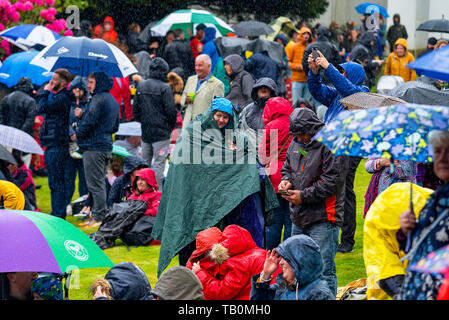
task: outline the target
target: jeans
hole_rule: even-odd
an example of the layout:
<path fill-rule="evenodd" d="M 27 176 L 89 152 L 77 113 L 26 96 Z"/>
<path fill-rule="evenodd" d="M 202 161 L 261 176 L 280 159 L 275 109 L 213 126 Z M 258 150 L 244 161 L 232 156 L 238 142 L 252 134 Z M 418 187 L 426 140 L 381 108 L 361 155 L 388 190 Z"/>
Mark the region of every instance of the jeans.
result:
<path fill-rule="evenodd" d="M 340 228 L 337 226 L 329 222 L 325 222 L 314 225 L 307 229 L 303 229 L 293 224 L 292 227 L 292 236 L 303 234 L 312 238 L 319 246 L 323 260 L 323 269 L 322 271 L 323 279 L 327 282 L 332 293 L 336 296 L 337 292 L 337 280 L 335 259 L 338 243 L 338 239 Z"/>
<path fill-rule="evenodd" d="M 271 250 L 276 247 L 281 243 L 282 229 L 284 228 L 283 242 L 284 241 L 291 236 L 292 228 L 292 222 L 290 216 L 289 202 L 285 199 L 278 195 L 277 196 L 280 206 L 274 209 L 270 213 L 272 219 L 268 219 L 272 221 L 266 221 L 270 224 L 266 226 L 266 242 L 265 246 L 266 250 Z"/>
<path fill-rule="evenodd" d="M 85 151 L 83 154 L 84 169 L 87 187 L 92 197 L 93 205 L 91 209 L 93 219 L 97 221 L 102 221 L 107 213 L 106 190 L 106 183 L 105 178 L 107 165 L 111 157 L 111 151 Z"/>
<path fill-rule="evenodd" d="M 344 220 L 342 228 L 341 238 L 340 242 L 342 247 L 343 246 L 353 247 L 355 242 L 354 237 L 356 229 L 356 196 L 354 190 L 354 183 L 356 171 L 358 166 L 361 161 L 361 158 L 351 157 L 349 159 L 349 167 L 345 179 L 345 193 L 344 216 Z"/>
<path fill-rule="evenodd" d="M 68 145 L 63 147 L 48 147 L 44 153 L 44 161 L 45 161 L 48 173 L 48 180 L 51 196 L 51 215 L 66 219 L 66 195 L 65 172 L 66 163 L 69 157 L 69 149 Z"/>
<path fill-rule="evenodd" d="M 170 139 L 166 140 L 160 141 L 151 143 L 142 142 L 142 156 L 149 166 L 153 168 L 159 188 L 159 190 L 162 190 L 162 184 L 164 176 L 164 172 L 167 158 L 165 151 L 161 156 L 160 150 L 170 145 Z"/>
<path fill-rule="evenodd" d="M 69 156 L 65 170 L 65 176 L 66 194 L 67 196 L 66 201 L 66 205 L 70 205 L 75 189 L 75 181 L 78 173 L 78 181 L 79 179 L 78 188 L 79 196 L 82 196 L 88 194 L 88 191 L 85 177 L 83 159 L 75 159 Z"/>
<path fill-rule="evenodd" d="M 312 98 L 311 97 L 311 95 L 308 89 L 307 82 L 299 82 L 293 81 L 292 84 L 292 98 L 293 104 L 301 98 L 308 99 Z"/>

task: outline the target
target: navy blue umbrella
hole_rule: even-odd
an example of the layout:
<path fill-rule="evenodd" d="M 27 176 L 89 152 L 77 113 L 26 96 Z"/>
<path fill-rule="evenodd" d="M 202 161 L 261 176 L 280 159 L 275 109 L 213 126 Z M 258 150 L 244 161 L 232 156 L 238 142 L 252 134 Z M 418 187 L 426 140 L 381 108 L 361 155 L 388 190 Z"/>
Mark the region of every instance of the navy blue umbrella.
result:
<path fill-rule="evenodd" d="M 62 37 L 55 32 L 45 27 L 40 25 L 28 24 L 22 24 L 8 29 L 1 32 L 0 36 L 24 50 L 27 50 L 37 45 L 47 46 L 50 45 Z"/>
<path fill-rule="evenodd" d="M 64 68 L 73 74 L 86 77 L 93 72 L 103 72 L 112 77 L 117 77 L 121 78 L 138 72 L 136 68 L 125 54 L 118 48 L 112 44 L 100 39 L 90 39 L 86 37 L 74 37 L 68 36 L 57 41 L 40 52 L 31 62 L 31 64 L 39 65 L 49 71 L 53 71 L 59 68 Z"/>
<path fill-rule="evenodd" d="M 12 87 L 16 85 L 21 77 L 25 77 L 30 78 L 31 82 L 36 85 L 41 86 L 46 82 L 50 81 L 52 77 L 52 73 L 41 67 L 34 65 L 30 64 L 31 60 L 33 59 L 38 55 L 39 51 L 25 51 L 23 52 L 15 53 L 10 56 L 5 60 L 0 68 L 0 82 L 8 86 L 8 87 Z"/>
<path fill-rule="evenodd" d="M 375 12 L 377 12 L 386 18 L 390 17 L 387 11 L 383 6 L 373 3 L 365 2 L 355 7 L 355 9 L 358 13 L 362 15 L 367 14 L 372 14 Z"/>
<path fill-rule="evenodd" d="M 427 76 L 427 77 L 444 81 L 449 81 L 449 70 L 447 66 L 449 62 L 449 45 L 444 47 L 436 50 L 426 54 L 423 56 L 408 64 L 407 67 L 415 70 L 418 74 Z"/>

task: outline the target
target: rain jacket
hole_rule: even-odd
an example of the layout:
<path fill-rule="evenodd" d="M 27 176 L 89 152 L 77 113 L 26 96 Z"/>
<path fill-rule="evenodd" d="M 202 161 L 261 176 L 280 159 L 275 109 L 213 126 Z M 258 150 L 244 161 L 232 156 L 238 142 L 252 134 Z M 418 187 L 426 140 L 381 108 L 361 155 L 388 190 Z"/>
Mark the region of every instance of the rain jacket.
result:
<path fill-rule="evenodd" d="M 205 35 L 204 39 L 201 41 L 204 45 L 202 50 L 202 54 L 207 54 L 211 59 L 211 74 L 213 74 L 220 56 L 217 48 L 214 42 L 214 40 L 216 37 L 216 29 L 212 27 L 208 27 L 204 29 Z"/>
<path fill-rule="evenodd" d="M 88 111 L 88 100 L 86 99 L 88 92 L 87 85 L 87 81 L 82 79 L 81 77 L 77 76 L 71 83 L 69 87 L 69 92 L 76 88 L 83 90 L 85 98 L 79 101 L 79 104 L 76 104 L 76 100 L 72 101 L 69 120 L 69 137 L 76 133 L 73 127 L 73 123 L 77 123 L 78 127 L 81 124 L 82 120 L 85 116 Z M 80 108 L 83 113 L 80 119 L 75 116 L 74 112 L 76 108 Z"/>
<path fill-rule="evenodd" d="M 23 193 L 14 183 L 4 180 L 0 180 L 0 194 L 3 199 L 3 205 L 5 209 L 18 210 L 23 210 L 25 205 L 25 197 Z"/>
<path fill-rule="evenodd" d="M 373 32 L 366 31 L 362 34 L 356 46 L 351 50 L 350 57 L 351 61 L 361 64 L 364 67 L 366 75 L 365 84 L 369 87 L 373 86 L 375 82 L 379 67 L 378 63 L 372 61 L 377 57 L 377 47 L 376 45 L 377 41 L 376 37 Z M 373 44 L 370 43 L 373 41 Z"/>
<path fill-rule="evenodd" d="M 307 82 L 307 73 L 303 70 L 302 65 L 304 53 L 306 48 L 309 44 L 309 42 L 307 42 L 301 37 L 305 33 L 309 33 L 312 40 L 312 34 L 311 30 L 306 27 L 300 29 L 299 37 L 300 41 L 293 45 L 289 52 L 288 60 L 291 71 L 291 81 L 296 82 Z"/>
<path fill-rule="evenodd" d="M 402 38 L 406 39 L 408 38 L 408 34 L 406 29 L 405 26 L 400 23 L 400 15 L 396 13 L 393 17 L 393 22 L 395 18 L 398 18 L 398 21 L 396 22 L 391 26 L 390 27 L 387 32 L 386 38 L 389 43 L 390 48 L 393 48 L 395 43 L 397 39 Z"/>
<path fill-rule="evenodd" d="M 210 275 L 206 270 L 200 269 L 195 273 L 202 283 L 204 296 L 206 300 L 249 300 L 251 288 L 251 277 L 262 272 L 266 256 L 266 250 L 257 247 L 250 234 L 247 230 L 235 225 L 230 225 L 223 230 L 221 241 L 213 245 L 209 255 L 212 261 L 219 265 L 219 269 L 216 275 Z"/>
<path fill-rule="evenodd" d="M 146 143 L 152 143 L 169 139 L 172 132 L 176 125 L 177 115 L 177 111 L 172 90 L 167 83 L 167 76 L 169 69 L 168 64 L 161 58 L 155 58 L 150 62 L 149 73 L 149 79 L 140 81 L 137 87 L 134 109 L 134 119 L 142 124 L 142 140 Z"/>
<path fill-rule="evenodd" d="M 195 63 L 193 54 L 191 48 L 187 42 L 183 40 L 179 39 L 175 39 L 172 43 L 167 44 L 167 45 L 164 49 L 163 57 L 169 66 L 169 69 L 172 70 L 177 67 L 182 68 L 185 75 L 189 76 L 193 74 L 195 70 Z"/>
<path fill-rule="evenodd" d="M 115 23 L 112 17 L 108 16 L 104 19 L 103 24 L 101 24 L 96 26 L 94 30 L 94 34 L 95 38 L 100 38 L 108 42 L 112 43 L 117 42 L 118 38 L 117 32 L 115 31 L 114 26 L 115 28 Z M 110 31 L 106 32 L 103 29 L 106 22 L 112 23 L 112 27 Z"/>
<path fill-rule="evenodd" d="M 213 117 L 213 110 L 220 110 L 227 108 L 234 110 L 230 101 L 220 98 L 215 100 L 207 112 L 199 116 L 185 128 L 176 143 L 175 148 L 168 172 L 152 235 L 156 239 L 162 242 L 158 265 L 158 276 L 167 267 L 174 256 L 187 245 L 194 241 L 198 232 L 216 225 L 235 208 L 251 195 L 258 194 L 262 189 L 259 173 L 259 166 L 248 149 L 246 137 L 235 131 L 237 127 L 237 115 L 234 111 L 227 128 L 231 130 L 225 137 Z M 279 205 L 271 183 L 265 183 L 265 212 Z M 229 145 L 233 140 L 238 150 L 229 149 Z M 207 178 L 207 184 L 197 182 Z M 232 140 L 228 140 L 231 132 Z M 211 179 L 206 177 L 216 177 Z"/>
<path fill-rule="evenodd" d="M 344 110 L 344 106 L 338 101 L 341 99 L 356 93 L 359 92 L 369 92 L 369 88 L 362 85 L 365 78 L 365 72 L 362 66 L 353 62 L 342 63 L 341 66 L 347 73 L 347 77 L 343 76 L 331 63 L 324 73 L 329 80 L 330 80 L 334 87 L 323 85 L 320 74 L 315 75 L 313 72 L 309 71 L 308 78 L 308 87 L 310 92 L 315 99 L 324 105 L 328 107 L 325 115 L 324 122 L 327 124 L 339 113 Z"/>
<path fill-rule="evenodd" d="M 307 146 L 299 142 L 294 138 L 288 149 L 285 161 L 281 171 L 282 180 L 286 180 L 293 184 L 292 190 L 301 190 L 302 204 L 298 205 L 290 204 L 291 219 L 294 224 L 304 229 L 309 228 L 317 223 L 329 222 L 338 226 L 342 226 L 343 218 L 344 196 L 344 172 L 346 166 L 344 157 L 335 157 L 329 149 L 320 142 L 313 140 Z M 324 125 L 311 110 L 304 108 L 296 108 L 290 116 L 290 134 L 295 136 L 299 134 L 316 134 Z"/>
<path fill-rule="evenodd" d="M 147 51 L 140 51 L 134 55 L 137 59 L 137 63 L 136 67 L 138 71 L 138 74 L 142 76 L 143 79 L 148 79 L 149 77 L 149 65 L 152 59 Z"/>
<path fill-rule="evenodd" d="M 399 260 L 405 256 L 405 252 L 401 249 L 395 234 L 400 229 L 399 220 L 400 214 L 409 209 L 410 197 L 410 183 L 395 183 L 378 196 L 371 206 L 366 215 L 363 230 L 363 255 L 367 278 L 367 299 L 386 300 L 391 300 L 390 296 L 380 288 L 378 281 L 399 275 L 405 275 L 405 269 L 407 265 L 407 261 L 402 262 Z M 432 190 L 413 185 L 413 204 L 416 217 L 418 218 L 419 213 L 424 206 L 427 200 L 433 192 Z"/>
<path fill-rule="evenodd" d="M 157 296 L 163 300 L 204 300 L 204 297 L 201 283 L 194 273 L 186 267 L 180 266 L 175 266 L 170 268 L 162 274 L 156 283 L 151 293 Z"/>
<path fill-rule="evenodd" d="M 14 91 L 3 98 L 0 103 L 0 124 L 13 127 L 23 131 L 33 136 L 33 127 L 35 115 L 36 103 L 35 99 L 32 96 L 33 86 L 31 82 L 28 78 L 21 78 L 16 86 Z"/>
<path fill-rule="evenodd" d="M 231 54 L 224 59 L 224 63 L 226 63 L 230 65 L 232 69 L 232 73 L 229 77 L 231 84 L 228 94 L 226 96 L 227 99 L 231 101 L 235 109 L 239 112 L 245 108 L 249 104 L 253 101 L 251 97 L 252 90 L 254 83 L 254 79 L 248 72 L 244 70 L 244 61 L 242 57 L 236 54 Z"/>
<path fill-rule="evenodd" d="M 133 117 L 133 109 L 131 105 L 131 95 L 129 77 L 119 78 L 113 77 L 114 84 L 110 92 L 117 102 L 119 106 L 119 115 L 120 119 L 130 121 Z M 122 105 L 124 106 L 124 110 L 125 114 L 122 114 Z"/>
<path fill-rule="evenodd" d="M 327 282 L 321 278 L 323 263 L 319 247 L 311 238 L 305 235 L 297 235 L 288 238 L 275 249 L 278 254 L 287 261 L 292 268 L 296 278 L 295 284 L 287 286 L 282 278 L 282 274 L 278 275 L 275 284 L 270 285 L 270 282 L 259 282 L 260 274 L 252 277 L 251 300 L 336 300 L 328 286 Z"/>
<path fill-rule="evenodd" d="M 146 275 L 141 268 L 135 265 L 131 262 L 120 262 L 109 270 L 105 277 L 111 287 L 110 295 L 115 300 L 153 300 L 151 293 L 151 285 Z"/>
<path fill-rule="evenodd" d="M 292 138 L 289 134 L 289 117 L 294 110 L 288 101 L 280 97 L 276 97 L 268 100 L 268 101 L 264 109 L 262 119 L 265 125 L 263 138 L 259 150 L 259 156 L 261 163 L 268 167 L 269 167 L 270 179 L 276 193 L 278 192 L 278 186 L 282 179 L 281 170 L 286 159 L 287 150 L 291 142 Z M 276 145 L 273 144 L 277 141 Z"/>
<path fill-rule="evenodd" d="M 271 78 L 276 84 L 281 74 L 281 70 L 277 63 L 269 56 L 268 52 L 264 50 L 260 52 L 255 53 L 245 62 L 244 69 L 251 74 L 256 81 L 264 77 Z"/>
<path fill-rule="evenodd" d="M 118 131 L 119 125 L 119 107 L 117 102 L 109 92 L 113 86 L 113 80 L 103 72 L 95 72 L 96 86 L 89 104 L 88 111 L 76 132 L 78 144 L 81 150 L 98 151 L 112 151 L 112 134 Z"/>
<path fill-rule="evenodd" d="M 213 246 L 214 245 L 219 243 L 222 237 L 222 231 L 216 227 L 212 227 L 199 232 L 196 237 L 196 249 L 191 255 L 189 259 L 186 264 L 186 268 L 192 269 L 193 263 L 198 262 L 200 263 L 201 268 L 211 275 L 215 277 L 218 271 L 218 265 L 210 259 L 209 253 Z"/>
<path fill-rule="evenodd" d="M 116 179 L 111 187 L 107 200 L 108 207 L 111 208 L 114 203 L 119 203 L 126 200 L 132 193 L 132 187 L 130 179 L 130 175 L 134 170 L 148 167 L 148 165 L 144 159 L 139 156 L 135 155 L 130 156 L 126 157 L 123 167 L 123 175 L 122 175 Z"/>
<path fill-rule="evenodd" d="M 399 57 L 395 51 L 391 53 L 388 57 L 386 61 L 384 75 L 390 75 L 401 76 L 405 82 L 412 81 L 416 81 L 416 72 L 412 69 L 408 68 L 407 65 L 408 64 L 415 60 L 414 56 L 408 51 L 407 40 L 400 37 L 395 43 L 394 48 L 398 45 L 404 46 L 405 50 L 405 54 L 403 57 Z"/>
<path fill-rule="evenodd" d="M 127 199 L 134 200 L 144 200 L 147 204 L 147 208 L 144 214 L 145 215 L 157 216 L 156 215 L 161 197 L 161 193 L 158 189 L 158 185 L 156 179 L 155 174 L 153 170 L 149 168 L 146 168 L 139 171 L 135 177 L 133 183 L 133 194 Z M 150 186 L 147 190 L 140 194 L 137 189 L 137 178 L 141 178 L 145 180 Z"/>
<path fill-rule="evenodd" d="M 37 114 L 41 115 L 45 115 L 43 124 L 40 133 L 40 142 L 42 147 L 64 147 L 69 145 L 69 117 L 72 100 L 72 95 L 68 90 L 64 88 L 56 94 L 46 90 L 37 98 Z"/>

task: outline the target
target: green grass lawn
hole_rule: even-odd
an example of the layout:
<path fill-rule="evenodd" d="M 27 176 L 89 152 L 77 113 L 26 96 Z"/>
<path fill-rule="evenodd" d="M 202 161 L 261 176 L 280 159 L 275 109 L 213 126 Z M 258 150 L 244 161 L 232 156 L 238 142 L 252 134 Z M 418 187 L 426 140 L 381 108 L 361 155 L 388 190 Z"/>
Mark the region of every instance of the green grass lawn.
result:
<path fill-rule="evenodd" d="M 344 254 L 337 253 L 336 259 L 338 282 L 338 286 L 343 286 L 355 280 L 366 277 L 365 269 L 362 252 L 363 248 L 363 217 L 364 197 L 371 175 L 364 170 L 364 165 L 365 161 L 362 161 L 357 171 L 355 179 L 355 191 L 357 198 L 357 227 L 355 235 L 355 246 L 353 252 Z M 114 263 L 130 261 L 142 268 L 153 287 L 157 280 L 156 274 L 159 250 L 160 246 L 133 247 L 128 248 L 118 239 L 115 247 L 108 249 L 104 251 Z M 84 269 L 73 273 L 69 294 L 70 300 L 90 300 L 89 288 L 92 282 L 97 278 L 104 277 L 108 270 L 107 268 L 97 268 L 93 269 Z M 37 192 L 37 197 L 38 205 L 44 213 L 51 213 L 50 193 L 47 182 L 47 178 L 36 177 L 34 182 L 42 186 Z M 81 221 L 70 216 L 66 220 L 77 226 Z M 178 265 L 177 257 L 175 257 L 169 267 Z M 78 198 L 77 189 L 73 198 Z"/>

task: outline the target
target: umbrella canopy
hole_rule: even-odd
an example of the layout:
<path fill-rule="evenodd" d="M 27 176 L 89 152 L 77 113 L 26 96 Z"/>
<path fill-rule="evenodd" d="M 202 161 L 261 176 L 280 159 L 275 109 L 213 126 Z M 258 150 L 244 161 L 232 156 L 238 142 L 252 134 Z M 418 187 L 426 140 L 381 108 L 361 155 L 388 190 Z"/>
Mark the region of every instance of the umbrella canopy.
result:
<path fill-rule="evenodd" d="M 6 146 L 28 153 L 42 155 L 44 154 L 43 150 L 32 136 L 25 132 L 16 128 L 10 126 L 0 125 L 0 145 Z"/>
<path fill-rule="evenodd" d="M 376 86 L 376 91 L 377 93 L 389 95 L 390 91 L 400 85 L 404 83 L 404 79 L 402 77 L 398 76 L 386 75 L 382 75 L 379 79 Z"/>
<path fill-rule="evenodd" d="M 390 96 L 380 94 L 376 93 L 361 92 L 354 94 L 339 100 L 339 102 L 342 103 L 347 110 L 365 109 L 398 104 L 402 104 L 406 102 L 398 98 Z"/>
<path fill-rule="evenodd" d="M 112 77 L 117 77 L 122 78 L 138 72 L 136 68 L 125 54 L 118 48 L 112 44 L 100 39 L 90 39 L 86 37 L 73 37 L 69 36 L 61 39 L 41 51 L 30 63 L 35 65 L 40 66 L 49 71 L 53 71 L 59 68 L 64 68 L 73 74 L 86 77 L 93 72 L 103 72 Z"/>
<path fill-rule="evenodd" d="M 270 34 L 265 36 L 261 36 L 261 38 L 268 40 L 274 40 L 277 34 L 282 33 L 286 35 L 288 39 L 291 39 L 290 34 L 290 32 L 294 30 L 298 33 L 299 33 L 291 19 L 281 16 L 272 21 L 269 25 L 269 26 L 275 31 Z"/>
<path fill-rule="evenodd" d="M 168 15 L 156 23 L 151 29 L 154 32 L 158 34 L 165 35 L 170 30 L 180 29 L 184 30 L 185 34 L 188 34 L 188 28 L 193 33 L 197 25 L 203 23 L 208 27 L 214 27 L 217 31 L 217 36 L 225 36 L 230 33 L 234 32 L 231 26 L 218 17 L 205 10 L 190 9 L 188 10 L 178 10 Z"/>
<path fill-rule="evenodd" d="M 445 33 L 449 33 L 449 20 L 447 20 L 443 18 L 444 19 L 439 19 L 429 20 L 421 24 L 416 30 L 419 31 L 436 32 Z"/>
<path fill-rule="evenodd" d="M 11 153 L 4 147 L 0 145 L 0 160 L 6 161 L 7 162 L 11 164 L 17 165 L 17 163 L 15 159 Z"/>
<path fill-rule="evenodd" d="M 257 21 L 243 21 L 232 27 L 234 30 L 236 35 L 244 37 L 245 36 L 253 37 L 257 37 L 261 35 L 268 35 L 274 32 L 274 30 L 267 24 L 263 22 Z"/>
<path fill-rule="evenodd" d="M 145 26 L 145 27 L 141 32 L 138 37 L 141 41 L 147 44 L 149 44 L 148 42 L 150 41 L 151 37 L 163 37 L 164 35 L 157 32 L 151 30 L 151 29 L 157 22 L 158 21 L 153 21 L 149 23 Z"/>
<path fill-rule="evenodd" d="M 449 245 L 432 252 L 426 256 L 427 257 L 419 261 L 415 264 L 410 266 L 410 270 L 412 270 L 432 274 L 445 274 L 449 272 Z"/>
<path fill-rule="evenodd" d="M 28 50 L 36 45 L 40 45 L 45 47 L 52 44 L 56 41 L 63 37 L 46 27 L 40 25 L 28 24 L 22 24 L 5 30 L 0 32 L 0 36 L 24 50 Z"/>
<path fill-rule="evenodd" d="M 133 121 L 134 122 L 128 122 L 120 123 L 119 128 L 119 129 L 115 134 L 115 135 L 124 136 L 142 136 L 141 123 Z"/>
<path fill-rule="evenodd" d="M 390 17 L 386 9 L 382 6 L 374 3 L 366 2 L 356 6 L 355 9 L 358 13 L 362 15 L 367 14 L 372 14 L 376 12 L 382 15 L 386 18 Z"/>
<path fill-rule="evenodd" d="M 127 157 L 131 155 L 126 149 L 126 148 L 116 145 L 113 144 L 112 149 L 112 154 L 119 155 L 117 156 Z"/>
<path fill-rule="evenodd" d="M 434 85 L 428 82 L 421 80 L 426 77 L 421 77 L 414 81 L 410 81 L 402 84 L 390 91 L 390 95 L 400 98 L 408 103 L 423 104 L 439 106 L 449 106 L 449 91 L 439 90 Z"/>
<path fill-rule="evenodd" d="M 30 78 L 31 82 L 36 85 L 40 86 L 47 82 L 51 80 L 53 74 L 45 69 L 41 67 L 34 65 L 30 64 L 31 60 L 35 58 L 38 55 L 39 51 L 32 50 L 34 51 L 25 51 L 13 54 L 6 59 L 3 64 L 0 68 L 0 82 L 8 86 L 8 87 L 12 87 L 16 85 L 21 77 L 25 77 Z"/>
<path fill-rule="evenodd" d="M 367 158 L 373 157 L 380 158 L 386 153 L 394 159 L 401 160 L 410 160 L 425 163 L 432 162 L 432 151 L 426 140 L 430 130 L 449 130 L 449 108 L 442 106 L 431 106 L 408 104 L 403 104 L 377 108 L 351 111 L 347 110 L 339 113 L 337 117 L 322 129 L 314 138 L 327 146 L 335 155 L 356 156 Z"/>
<path fill-rule="evenodd" d="M 449 69 L 446 67 L 449 62 L 449 46 L 445 46 L 445 47 L 435 50 L 423 56 L 408 64 L 407 67 L 415 70 L 418 74 L 423 75 L 428 77 L 445 81 L 449 81 Z"/>
<path fill-rule="evenodd" d="M 113 263 L 99 247 L 82 231 L 63 219 L 43 213 L 27 211 L 0 210 L 0 272 L 49 272 L 61 274 L 73 270 L 85 268 L 112 267 Z"/>

